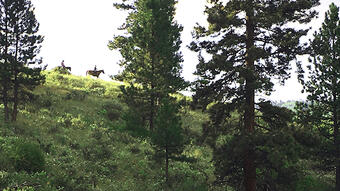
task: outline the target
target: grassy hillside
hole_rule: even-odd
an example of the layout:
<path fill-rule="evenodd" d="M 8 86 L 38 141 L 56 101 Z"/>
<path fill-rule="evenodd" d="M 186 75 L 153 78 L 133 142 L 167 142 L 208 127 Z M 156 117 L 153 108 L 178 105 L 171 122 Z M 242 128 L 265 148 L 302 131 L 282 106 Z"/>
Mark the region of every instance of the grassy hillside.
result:
<path fill-rule="evenodd" d="M 109 82 L 89 77 L 80 77 L 64 74 L 57 71 L 45 71 L 46 83 L 36 88 L 29 100 L 21 106 L 17 123 L 6 124 L 0 121 L 0 190 L 12 190 L 31 191 L 36 190 L 51 191 L 55 190 L 78 191 L 85 191 L 89 190 L 98 191 L 158 191 L 164 189 L 164 164 L 155 160 L 153 150 L 148 140 L 135 138 L 129 135 L 124 128 L 125 122 L 122 117 L 127 108 L 119 98 L 120 92 L 118 82 Z M 169 171 L 170 177 L 171 190 L 181 191 L 232 190 L 226 186 L 214 184 L 214 167 L 212 161 L 212 150 L 202 143 L 202 124 L 208 120 L 208 116 L 197 110 L 191 110 L 188 106 L 181 109 L 182 122 L 185 132 L 188 145 L 186 146 L 184 154 L 193 159 L 193 162 L 171 162 Z M 319 173 L 313 171 L 301 179 L 296 191 L 308 191 L 312 188 L 316 191 L 322 191 L 331 190 L 330 184 L 322 183 L 332 181 L 319 180 Z M 178 100 L 186 98 L 177 94 Z M 3 120 L 3 114 L 0 110 L 0 120 Z"/>
<path fill-rule="evenodd" d="M 161 190 L 164 181 L 162 169 L 164 165 L 153 160 L 153 151 L 148 141 L 133 138 L 122 129 L 124 122 L 121 117 L 127 108 L 119 99 L 119 83 L 103 81 L 89 77 L 80 77 L 61 74 L 55 71 L 46 71 L 46 83 L 35 90 L 31 99 L 20 110 L 17 123 L 6 125 L 1 121 L 0 134 L 0 189 L 11 189 L 24 188 L 28 190 L 83 190 Z M 186 149 L 186 154 L 198 160 L 194 163 L 171 163 L 170 174 L 174 190 L 206 190 L 208 184 L 214 180 L 212 166 L 208 161 L 212 158 L 209 148 L 194 146 L 195 139 L 200 136 L 200 126 L 208 117 L 199 112 L 183 109 L 182 113 L 184 126 L 191 143 Z M 34 157 L 29 161 L 23 161 L 29 165 L 43 168 L 44 172 L 30 172 L 26 169 L 19 169 L 18 165 L 26 152 Z M 46 161 L 39 162 L 39 148 Z M 38 148 L 36 152 L 31 151 Z"/>

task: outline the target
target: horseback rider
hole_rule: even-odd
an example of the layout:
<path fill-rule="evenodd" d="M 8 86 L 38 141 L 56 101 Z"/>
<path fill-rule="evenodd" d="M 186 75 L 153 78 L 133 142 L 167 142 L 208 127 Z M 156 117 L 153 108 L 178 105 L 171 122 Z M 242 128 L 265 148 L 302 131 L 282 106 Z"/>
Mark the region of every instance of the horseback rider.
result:
<path fill-rule="evenodd" d="M 97 68 L 95 64 L 94 71 L 97 71 Z"/>
<path fill-rule="evenodd" d="M 64 63 L 64 60 L 62 60 L 61 65 L 62 69 L 66 70 L 71 71 L 71 67 L 66 67 Z"/>
<path fill-rule="evenodd" d="M 65 60 L 62 60 L 61 65 L 64 69 L 65 68 L 64 61 Z"/>

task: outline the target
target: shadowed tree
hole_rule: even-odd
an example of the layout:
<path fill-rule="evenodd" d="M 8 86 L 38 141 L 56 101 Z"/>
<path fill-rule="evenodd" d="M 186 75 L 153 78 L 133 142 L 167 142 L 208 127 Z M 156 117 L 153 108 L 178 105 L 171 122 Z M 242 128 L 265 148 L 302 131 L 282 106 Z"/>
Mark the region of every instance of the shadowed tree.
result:
<path fill-rule="evenodd" d="M 159 103 L 162 98 L 184 89 L 187 85 L 183 78 L 180 76 L 181 70 L 182 55 L 179 51 L 181 42 L 180 37 L 180 32 L 183 28 L 174 21 L 175 7 L 176 0 L 133 0 L 115 4 L 116 8 L 130 11 L 126 21 L 120 29 L 125 31 L 127 35 L 121 35 L 114 37 L 114 40 L 109 43 L 109 48 L 119 50 L 123 58 L 120 63 L 123 68 L 123 72 L 116 76 L 117 79 L 127 82 L 130 86 L 122 87 L 123 98 L 130 106 L 139 108 L 139 114 L 144 115 L 143 118 L 150 130 L 153 130 L 155 115 L 159 107 Z"/>
<path fill-rule="evenodd" d="M 292 23 L 305 24 L 311 21 L 318 13 L 310 9 L 319 4 L 319 0 L 288 0 L 284 1 L 278 0 L 265 1 L 261 0 L 231 0 L 227 1 L 217 0 L 212 0 L 205 11 L 208 16 L 209 27 L 197 26 L 194 35 L 195 40 L 191 45 L 191 49 L 200 53 L 196 74 L 200 76 L 195 85 L 196 93 L 194 98 L 204 105 L 211 103 L 217 103 L 221 119 L 227 116 L 232 111 L 237 110 L 241 115 L 241 137 L 245 138 L 242 147 L 240 163 L 235 166 L 243 172 L 243 180 L 245 191 L 256 191 L 256 177 L 259 173 L 256 162 L 258 155 L 252 141 L 252 137 L 256 135 L 258 127 L 255 120 L 256 101 L 255 95 L 259 93 L 271 94 L 273 84 L 272 79 L 277 79 L 283 84 L 286 79 L 290 77 L 291 62 L 295 60 L 297 55 L 306 54 L 305 46 L 300 43 L 300 38 L 307 34 L 308 29 L 297 29 L 290 27 Z M 211 59 L 207 60 L 201 55 L 211 55 Z M 229 160 L 225 158 L 220 160 Z"/>
<path fill-rule="evenodd" d="M 38 32 L 39 26 L 34 14 L 34 9 L 32 3 L 28 0 L 0 0 L 1 18 L 1 53 L 4 57 L 2 64 L 3 71 L 1 73 L 2 88 L 3 88 L 2 94 L 4 105 L 11 101 L 13 104 L 11 120 L 16 121 L 20 101 L 24 99 L 34 87 L 42 83 L 44 78 L 41 74 L 41 68 L 33 67 L 29 65 L 40 64 L 42 59 L 35 59 L 40 50 L 40 45 L 43 41 L 43 37 L 36 34 Z M 5 120 L 9 120 L 8 109 L 5 108 Z"/>

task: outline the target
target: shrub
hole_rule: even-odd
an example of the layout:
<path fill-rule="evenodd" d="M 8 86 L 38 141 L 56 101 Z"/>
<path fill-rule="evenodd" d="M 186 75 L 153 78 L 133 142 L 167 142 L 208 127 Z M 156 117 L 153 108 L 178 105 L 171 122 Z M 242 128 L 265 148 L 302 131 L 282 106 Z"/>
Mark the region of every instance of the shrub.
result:
<path fill-rule="evenodd" d="M 51 183 L 51 179 L 50 181 L 49 177 L 46 172 L 41 172 L 37 173 L 29 174 L 23 171 L 18 173 L 18 172 L 11 173 L 3 172 L 0 171 L 0 190 L 9 191 L 57 191 L 57 189 Z"/>
<path fill-rule="evenodd" d="M 65 99 L 68 100 L 72 100 L 70 99 L 82 101 L 85 100 L 86 96 L 87 96 L 87 92 L 79 90 L 71 90 L 71 91 L 67 93 Z"/>
<path fill-rule="evenodd" d="M 85 90 L 89 93 L 93 95 L 104 95 L 105 91 L 106 88 L 100 83 L 96 81 L 92 80 L 90 82 L 90 80 L 85 83 Z"/>
<path fill-rule="evenodd" d="M 121 114 L 123 110 L 123 108 L 121 104 L 113 101 L 112 102 L 108 102 L 104 104 L 103 104 L 102 108 L 104 112 L 103 113 L 107 116 L 109 120 L 114 121 L 118 120 L 121 116 Z"/>
<path fill-rule="evenodd" d="M 14 166 L 15 170 L 19 172 L 21 171 L 25 171 L 29 173 L 40 172 L 44 170 L 45 163 L 45 159 L 42 151 L 39 147 L 38 145 L 28 142 L 20 140 L 18 140 L 13 146 L 13 150 L 11 154 L 11 158 L 13 161 Z"/>
<path fill-rule="evenodd" d="M 307 176 L 299 180 L 298 185 L 297 183 L 296 191 L 312 191 L 310 190 L 317 191 L 331 191 L 335 189 L 331 187 L 331 186 L 319 179 L 312 176 Z"/>

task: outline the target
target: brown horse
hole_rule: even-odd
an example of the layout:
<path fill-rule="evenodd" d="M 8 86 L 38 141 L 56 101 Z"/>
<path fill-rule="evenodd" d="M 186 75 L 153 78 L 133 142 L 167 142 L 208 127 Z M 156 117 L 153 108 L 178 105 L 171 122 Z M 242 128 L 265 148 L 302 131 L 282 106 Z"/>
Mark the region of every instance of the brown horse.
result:
<path fill-rule="evenodd" d="M 71 67 L 61 66 L 57 66 L 58 69 L 61 70 L 67 71 L 71 72 Z"/>
<path fill-rule="evenodd" d="M 90 75 L 94 76 L 98 78 L 101 73 L 105 74 L 104 71 L 105 70 L 96 70 L 98 71 L 92 70 L 87 70 L 86 73 L 86 75 Z"/>
<path fill-rule="evenodd" d="M 70 71 L 71 73 L 71 67 L 65 67 L 67 66 L 63 67 L 65 69 Z"/>

